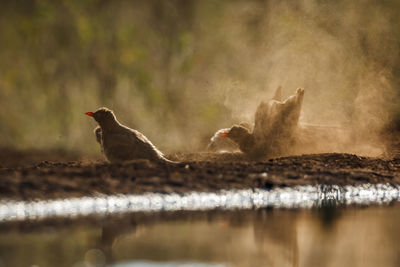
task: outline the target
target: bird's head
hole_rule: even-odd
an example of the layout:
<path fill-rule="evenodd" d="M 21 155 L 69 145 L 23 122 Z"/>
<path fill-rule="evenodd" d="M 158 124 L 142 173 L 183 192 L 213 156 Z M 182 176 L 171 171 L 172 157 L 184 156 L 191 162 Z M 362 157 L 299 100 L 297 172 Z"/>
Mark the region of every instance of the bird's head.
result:
<path fill-rule="evenodd" d="M 94 118 L 99 124 L 102 128 L 107 127 L 111 127 L 117 123 L 116 117 L 115 117 L 114 113 L 110 109 L 103 107 L 101 108 L 94 112 L 86 112 L 85 114 Z"/>
<path fill-rule="evenodd" d="M 242 126 L 238 125 L 234 125 L 227 131 L 220 133 L 220 136 L 223 137 L 228 137 L 237 143 L 241 144 L 240 143 L 244 140 L 249 137 L 250 133 L 248 129 Z"/>

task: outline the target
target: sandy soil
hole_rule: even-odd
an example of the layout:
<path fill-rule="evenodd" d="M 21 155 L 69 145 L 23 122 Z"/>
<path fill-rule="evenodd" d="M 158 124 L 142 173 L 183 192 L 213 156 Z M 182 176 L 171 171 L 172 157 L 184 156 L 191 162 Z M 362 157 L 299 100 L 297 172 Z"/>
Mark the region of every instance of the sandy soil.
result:
<path fill-rule="evenodd" d="M 284 157 L 261 162 L 249 162 L 244 160 L 241 154 L 220 154 L 202 153 L 174 155 L 170 157 L 184 162 L 176 165 L 157 164 L 144 160 L 140 160 L 122 164 L 110 164 L 100 161 L 69 161 L 74 155 L 51 153 L 39 155 L 35 152 L 24 153 L 25 157 L 14 155 L 7 157 L 3 156 L 0 171 L 0 199 L 43 199 L 88 196 L 99 194 L 114 194 L 119 193 L 126 194 L 150 192 L 168 193 L 172 192 L 205 191 L 215 191 L 221 189 L 266 188 L 313 184 L 338 184 L 383 183 L 400 184 L 400 157 L 395 157 L 388 159 L 361 157 L 349 154 L 320 154 Z M 57 162 L 43 161 L 37 163 L 39 158 L 45 159 L 53 155 Z"/>

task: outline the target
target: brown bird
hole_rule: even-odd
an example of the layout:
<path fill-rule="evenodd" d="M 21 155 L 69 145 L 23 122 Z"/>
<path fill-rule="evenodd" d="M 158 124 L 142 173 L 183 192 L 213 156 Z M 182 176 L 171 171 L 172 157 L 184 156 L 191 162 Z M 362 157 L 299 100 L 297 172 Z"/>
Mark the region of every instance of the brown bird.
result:
<path fill-rule="evenodd" d="M 255 125 L 247 122 L 243 122 L 238 125 L 235 125 L 230 128 L 221 129 L 216 132 L 210 140 L 210 142 L 207 147 L 207 151 L 214 152 L 234 152 L 240 150 L 248 154 L 258 154 L 254 152 L 256 151 L 254 140 L 254 136 L 251 134 Z M 280 85 L 276 90 L 271 100 L 282 101 L 282 89 Z M 227 135 L 229 131 L 229 136 Z M 231 138 L 224 138 L 229 137 Z"/>
<path fill-rule="evenodd" d="M 304 89 L 297 89 L 296 94 L 281 102 L 280 102 L 281 88 L 278 88 L 273 99 L 261 102 L 257 108 L 255 115 L 255 122 L 253 131 L 251 132 L 246 128 L 236 124 L 227 131 L 219 133 L 221 137 L 228 137 L 237 143 L 242 151 L 251 158 L 260 158 L 268 156 L 275 156 L 284 154 L 288 152 L 293 144 L 296 131 L 304 94 Z"/>
<path fill-rule="evenodd" d="M 95 131 L 96 140 L 100 143 L 103 152 L 108 161 L 113 163 L 138 159 L 147 159 L 153 161 L 159 162 L 176 163 L 165 158 L 162 152 L 159 151 L 144 135 L 138 131 L 130 128 L 119 123 L 114 114 L 110 109 L 103 107 L 94 112 L 86 112 L 86 115 L 93 117 L 98 122 L 99 126 L 95 128 L 94 133 Z"/>

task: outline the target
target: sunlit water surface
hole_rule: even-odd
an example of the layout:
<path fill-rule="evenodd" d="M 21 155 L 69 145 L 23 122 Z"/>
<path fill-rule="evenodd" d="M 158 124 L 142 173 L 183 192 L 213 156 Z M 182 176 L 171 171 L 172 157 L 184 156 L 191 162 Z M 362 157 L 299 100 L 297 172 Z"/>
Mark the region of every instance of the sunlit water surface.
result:
<path fill-rule="evenodd" d="M 11 221 L 52 217 L 71 217 L 98 214 L 111 214 L 132 212 L 155 211 L 195 210 L 222 209 L 243 209 L 268 207 L 283 208 L 306 208 L 317 207 L 328 203 L 336 205 L 365 204 L 382 204 L 400 200 L 400 186 L 387 184 L 366 184 L 355 186 L 341 186 L 333 185 L 311 186 L 301 186 L 270 189 L 224 190 L 217 192 L 194 192 L 183 194 L 166 194 L 148 193 L 140 195 L 124 195 L 88 197 L 43 201 L 0 201 L 0 221 Z"/>
<path fill-rule="evenodd" d="M 130 267 L 188 266 L 201 267 L 246 266 L 400 266 L 400 220 L 399 187 L 385 184 L 376 185 L 350 186 L 308 186 L 267 190 L 222 191 L 215 193 L 194 193 L 179 195 L 150 194 L 126 196 L 99 196 L 95 198 L 78 198 L 54 201 L 16 202 L 4 201 L 0 203 L 0 266 L 67 266 L 82 267 L 97 266 Z"/>

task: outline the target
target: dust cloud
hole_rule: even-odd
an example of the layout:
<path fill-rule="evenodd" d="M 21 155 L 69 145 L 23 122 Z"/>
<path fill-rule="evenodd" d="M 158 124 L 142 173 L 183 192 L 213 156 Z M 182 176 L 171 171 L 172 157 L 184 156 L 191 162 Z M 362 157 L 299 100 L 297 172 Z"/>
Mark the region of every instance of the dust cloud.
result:
<path fill-rule="evenodd" d="M 296 3 L 283 1 L 265 3 L 263 11 L 266 15 L 259 24 L 258 42 L 248 44 L 248 50 L 238 49 L 236 56 L 247 60 L 243 68 L 248 76 L 248 81 L 241 84 L 232 82 L 225 95 L 225 104 L 233 113 L 237 120 L 252 121 L 252 113 L 260 100 L 266 100 L 272 97 L 274 89 L 282 85 L 285 97 L 294 93 L 296 87 L 303 87 L 306 91 L 300 123 L 301 128 L 307 128 L 307 133 L 299 137 L 301 145 L 296 148 L 286 149 L 292 153 L 347 152 L 364 155 L 377 156 L 385 153 L 390 136 L 384 131 L 389 129 L 399 111 L 397 102 L 399 98 L 394 70 L 398 61 L 398 41 L 395 37 L 394 13 L 389 6 L 380 5 L 373 1 L 351 3 L 343 1 L 332 3 L 308 0 Z M 243 36 L 247 29 L 242 29 Z M 258 85 L 251 84 L 258 81 Z"/>
<path fill-rule="evenodd" d="M 0 145 L 19 148 L 60 148 L 88 153 L 100 153 L 92 131 L 96 124 L 83 114 L 105 105 L 113 110 L 120 122 L 140 131 L 165 153 L 204 150 L 210 138 L 216 130 L 244 121 L 252 122 L 258 102 L 270 99 L 279 85 L 283 87 L 283 98 L 290 96 L 300 87 L 306 89 L 300 120 L 301 124 L 324 125 L 330 134 L 325 141 L 295 152 L 339 151 L 368 155 L 381 155 L 392 134 L 399 110 L 398 76 L 400 23 L 397 19 L 400 6 L 396 1 L 383 1 L 365 0 L 356 2 L 308 0 L 296 1 L 262 1 L 178 0 L 168 1 L 153 0 L 149 1 L 82 1 L 78 2 L 26 1 L 4 3 L 0 15 Z"/>

